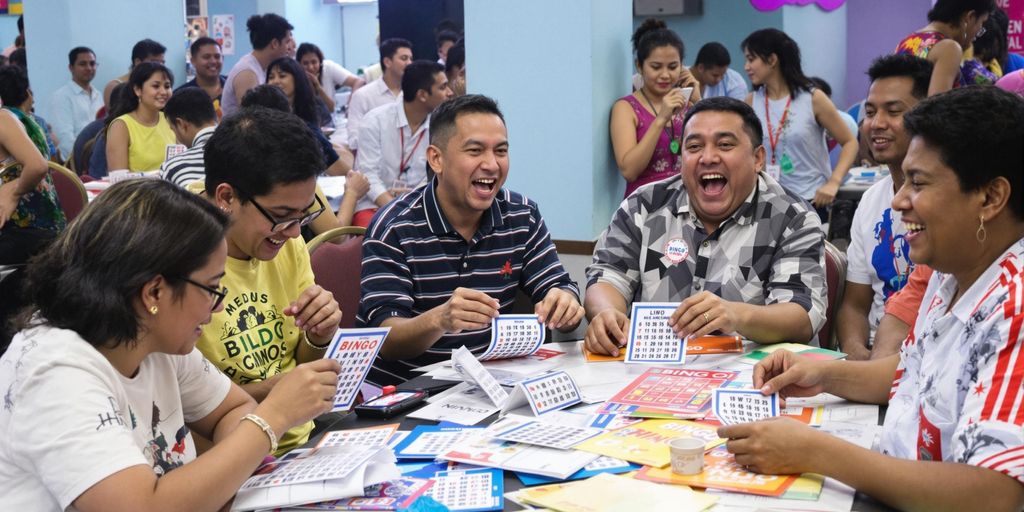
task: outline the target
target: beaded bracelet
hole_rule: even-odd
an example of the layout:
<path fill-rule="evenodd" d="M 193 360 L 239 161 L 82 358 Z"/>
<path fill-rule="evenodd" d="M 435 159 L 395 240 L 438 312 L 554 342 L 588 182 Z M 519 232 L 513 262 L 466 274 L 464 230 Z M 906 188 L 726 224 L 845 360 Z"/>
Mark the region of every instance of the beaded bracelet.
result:
<path fill-rule="evenodd" d="M 270 453 L 276 452 L 278 448 L 278 440 L 276 435 L 272 428 L 264 419 L 257 415 L 252 413 L 250 413 L 243 416 L 242 419 L 251 421 L 259 427 L 268 437 L 271 445 Z"/>
<path fill-rule="evenodd" d="M 312 343 L 309 339 L 308 335 L 303 332 L 302 337 L 306 344 L 316 350 L 326 350 L 330 345 L 330 341 L 329 341 L 323 345 L 317 345 Z"/>

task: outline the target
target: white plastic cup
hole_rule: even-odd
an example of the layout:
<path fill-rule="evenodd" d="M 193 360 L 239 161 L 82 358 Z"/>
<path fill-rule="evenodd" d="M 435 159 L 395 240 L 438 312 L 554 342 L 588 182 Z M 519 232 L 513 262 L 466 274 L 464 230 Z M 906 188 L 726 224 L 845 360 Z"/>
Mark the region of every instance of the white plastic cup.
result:
<path fill-rule="evenodd" d="M 673 439 L 669 442 L 671 465 L 672 472 L 681 475 L 691 475 L 700 474 L 703 470 L 705 443 L 699 439 L 687 437 Z"/>

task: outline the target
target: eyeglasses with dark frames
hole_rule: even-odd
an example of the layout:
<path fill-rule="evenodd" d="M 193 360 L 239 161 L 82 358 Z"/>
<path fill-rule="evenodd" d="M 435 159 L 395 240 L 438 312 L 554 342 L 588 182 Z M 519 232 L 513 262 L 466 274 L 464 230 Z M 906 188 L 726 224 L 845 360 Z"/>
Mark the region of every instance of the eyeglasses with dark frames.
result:
<path fill-rule="evenodd" d="M 319 208 L 312 212 L 310 212 L 299 218 L 286 220 L 278 220 L 258 203 L 252 196 L 248 196 L 249 200 L 266 219 L 271 222 L 271 233 L 278 233 L 282 232 L 297 224 L 300 226 L 306 226 L 317 218 L 324 212 L 326 208 L 319 195 L 315 195 L 315 201 Z"/>
<path fill-rule="evenodd" d="M 225 298 L 228 292 L 227 287 L 223 286 L 218 290 L 201 283 L 185 277 L 180 277 L 179 279 L 209 292 L 214 301 L 211 310 L 217 310 Z"/>

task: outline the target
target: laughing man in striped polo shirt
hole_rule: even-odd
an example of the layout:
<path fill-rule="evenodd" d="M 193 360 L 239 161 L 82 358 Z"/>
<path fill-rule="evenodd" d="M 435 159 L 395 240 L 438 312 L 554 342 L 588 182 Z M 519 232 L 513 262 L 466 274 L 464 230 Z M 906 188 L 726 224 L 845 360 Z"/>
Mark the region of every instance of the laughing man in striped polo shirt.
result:
<path fill-rule="evenodd" d="M 368 380 L 377 385 L 395 384 L 411 378 L 410 369 L 450 358 L 451 351 L 463 345 L 479 353 L 489 344 L 491 318 L 510 312 L 518 289 L 522 289 L 536 305 L 535 311 L 546 326 L 568 332 L 576 328 L 583 316 L 578 289 L 562 267 L 536 203 L 502 188 L 509 169 L 507 132 L 502 114 L 493 100 L 484 96 L 467 95 L 444 102 L 431 116 L 427 160 L 435 175 L 432 181 L 381 208 L 371 222 L 363 245 L 362 298 L 357 323 L 362 326 L 391 326 L 391 332 Z"/>

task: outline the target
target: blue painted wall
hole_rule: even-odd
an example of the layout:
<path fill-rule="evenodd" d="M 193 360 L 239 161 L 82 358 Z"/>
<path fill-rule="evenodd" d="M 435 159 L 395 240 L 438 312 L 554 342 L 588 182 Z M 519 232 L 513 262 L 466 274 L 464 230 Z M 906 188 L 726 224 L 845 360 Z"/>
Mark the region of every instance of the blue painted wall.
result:
<path fill-rule="evenodd" d="M 782 8 L 784 29 L 800 46 L 803 69 L 808 76 L 817 76 L 826 80 L 832 88 L 833 102 L 838 104 L 840 109 L 845 109 L 846 87 L 846 50 L 847 6 L 844 5 L 833 11 L 827 12 L 815 5 L 787 6 Z"/>
<path fill-rule="evenodd" d="M 608 117 L 611 106 L 617 98 L 629 92 L 629 47 L 631 2 L 627 0 L 565 0 L 557 2 L 542 0 L 465 0 L 465 20 L 467 47 L 467 83 L 470 92 L 485 94 L 497 99 L 506 117 L 510 142 L 510 170 L 507 186 L 537 200 L 554 239 L 593 240 L 607 224 L 621 194 L 618 175 L 609 148 Z"/>
<path fill-rule="evenodd" d="M 377 39 L 379 32 L 378 6 L 376 1 L 370 3 L 347 5 L 341 8 L 343 44 L 344 52 L 343 65 L 352 72 L 379 61 L 379 53 Z"/>
<path fill-rule="evenodd" d="M 341 7 L 337 5 L 326 5 L 320 0 L 297 1 L 287 2 L 287 10 L 284 14 L 295 28 L 293 32 L 297 43 L 311 42 L 320 47 L 326 58 L 340 63 L 343 59 L 343 34 Z"/>
<path fill-rule="evenodd" d="M 0 16 L 0 49 L 5 48 L 13 44 L 15 39 L 18 35 L 17 22 L 19 16 Z"/>
<path fill-rule="evenodd" d="M 184 75 L 185 47 L 184 10 L 181 0 L 147 0 L 144 10 L 136 0 L 50 0 L 24 3 L 24 14 L 27 52 L 30 80 L 37 100 L 36 109 L 47 117 L 51 94 L 70 79 L 66 58 L 68 51 L 75 46 L 88 46 L 96 52 L 99 66 L 93 86 L 101 88 L 110 80 L 127 72 L 130 65 L 131 48 L 137 41 L 149 37 L 167 46 L 166 62 L 180 84 Z"/>

